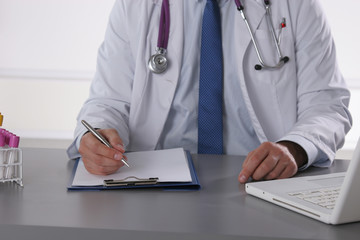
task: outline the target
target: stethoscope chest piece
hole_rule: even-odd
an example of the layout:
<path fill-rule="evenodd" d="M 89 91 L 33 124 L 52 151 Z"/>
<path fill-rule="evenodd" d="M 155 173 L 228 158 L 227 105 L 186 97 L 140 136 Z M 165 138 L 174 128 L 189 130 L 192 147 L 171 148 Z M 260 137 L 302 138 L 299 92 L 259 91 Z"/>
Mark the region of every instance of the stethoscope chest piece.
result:
<path fill-rule="evenodd" d="M 155 54 L 151 56 L 148 62 L 148 67 L 150 71 L 157 74 L 162 73 L 166 70 L 168 65 L 168 61 L 166 57 L 166 55 L 169 37 L 170 21 L 170 15 L 169 0 L 163 0 L 162 4 L 160 20 L 157 45 L 156 52 Z"/>
<path fill-rule="evenodd" d="M 152 55 L 149 60 L 148 65 L 149 69 L 153 72 L 156 73 L 160 73 L 164 72 L 167 68 L 168 62 L 166 56 L 165 57 L 166 50 L 160 48 L 159 50 L 158 48 L 156 54 Z"/>

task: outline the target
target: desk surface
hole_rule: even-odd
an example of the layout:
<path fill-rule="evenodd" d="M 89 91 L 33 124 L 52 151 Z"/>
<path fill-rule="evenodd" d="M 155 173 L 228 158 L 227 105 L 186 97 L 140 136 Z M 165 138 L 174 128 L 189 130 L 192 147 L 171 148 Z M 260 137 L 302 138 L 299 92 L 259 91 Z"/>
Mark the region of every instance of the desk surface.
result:
<path fill-rule="evenodd" d="M 74 162 L 67 159 L 65 150 L 53 149 L 30 149 L 23 149 L 23 160 L 24 189 L 13 184 L 0 184 L 0 239 L 94 239 L 115 237 L 125 239 L 255 239 L 359 239 L 360 231 L 360 223 L 355 223 L 336 226 L 327 225 L 309 218 L 248 195 L 244 192 L 244 185 L 238 184 L 237 177 L 244 157 L 235 156 L 194 155 L 193 160 L 202 188 L 198 191 L 127 190 L 82 192 L 68 192 L 66 188 L 69 181 Z M 337 160 L 331 169 L 310 169 L 301 175 L 345 171 L 348 165 L 348 161 Z"/>

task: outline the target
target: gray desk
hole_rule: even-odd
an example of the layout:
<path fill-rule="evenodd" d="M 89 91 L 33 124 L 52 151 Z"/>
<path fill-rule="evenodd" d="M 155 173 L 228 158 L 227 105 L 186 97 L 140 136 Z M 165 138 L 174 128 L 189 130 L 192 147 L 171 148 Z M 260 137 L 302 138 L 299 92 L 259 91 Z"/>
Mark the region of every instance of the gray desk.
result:
<path fill-rule="evenodd" d="M 194 156 L 194 161 L 198 176 L 203 188 L 199 191 L 128 190 L 122 191 L 68 192 L 66 188 L 74 162 L 68 159 L 64 150 L 46 149 L 23 149 L 24 163 L 24 188 L 17 187 L 13 184 L 0 184 L 0 239 L 48 239 L 53 240 L 62 239 L 167 239 L 285 239 L 359 239 L 360 233 L 360 223 L 356 223 L 337 226 L 327 225 L 247 195 L 244 190 L 244 186 L 237 182 L 237 178 L 243 158 L 234 156 L 210 156 L 202 155 Z M 329 169 L 311 169 L 303 174 L 323 173 L 346 170 L 348 161 L 336 161 L 334 166 Z"/>

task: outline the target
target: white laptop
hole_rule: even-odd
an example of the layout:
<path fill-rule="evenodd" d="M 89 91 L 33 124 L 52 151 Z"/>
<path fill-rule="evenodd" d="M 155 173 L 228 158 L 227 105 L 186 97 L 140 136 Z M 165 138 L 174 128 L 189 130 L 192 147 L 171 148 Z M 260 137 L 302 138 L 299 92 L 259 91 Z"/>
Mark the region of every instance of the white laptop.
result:
<path fill-rule="evenodd" d="M 348 168 L 347 172 L 329 174 L 305 177 L 296 177 L 287 179 L 247 183 L 245 187 L 247 193 L 286 208 L 323 222 L 329 224 L 339 224 L 351 222 L 360 221 L 360 137 L 358 142 L 351 161 Z"/>

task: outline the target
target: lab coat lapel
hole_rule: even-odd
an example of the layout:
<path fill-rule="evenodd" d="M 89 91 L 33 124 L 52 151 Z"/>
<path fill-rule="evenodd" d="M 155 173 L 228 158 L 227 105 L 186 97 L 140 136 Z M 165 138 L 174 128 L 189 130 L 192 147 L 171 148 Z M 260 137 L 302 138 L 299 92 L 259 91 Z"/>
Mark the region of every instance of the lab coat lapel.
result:
<path fill-rule="evenodd" d="M 168 61 L 168 66 L 165 72 L 159 74 L 153 73 L 146 67 L 144 71 L 146 85 L 145 90 L 141 95 L 140 105 L 135 106 L 136 110 L 134 114 L 136 121 L 129 124 L 132 125 L 132 129 L 137 129 L 133 131 L 132 146 L 132 150 L 145 149 L 151 150 L 156 148 L 157 143 L 161 134 L 169 112 L 174 96 L 180 72 L 183 49 L 183 40 L 184 36 L 183 29 L 183 2 L 175 0 L 177 1 L 170 1 L 170 29 L 169 38 L 166 56 Z M 153 28 L 156 29 L 156 36 L 151 36 L 151 44 L 146 50 L 149 55 L 145 56 L 147 60 L 150 56 L 150 55 L 155 53 L 155 49 L 157 42 L 158 24 L 159 24 L 157 19 Z M 157 8 L 156 13 L 157 15 L 161 10 L 161 5 L 162 1 L 158 0 L 153 0 Z M 144 121 L 145 118 L 151 121 Z M 153 18 L 158 18 L 158 16 L 153 16 Z"/>
<path fill-rule="evenodd" d="M 245 57 L 246 52 L 249 47 L 253 47 L 250 35 L 244 21 L 239 12 L 235 18 L 235 20 L 239 26 L 235 31 L 239 40 L 241 47 L 237 48 L 237 55 L 240 68 L 238 70 L 238 76 L 240 76 L 240 83 L 243 95 L 244 100 L 248 110 L 250 116 L 252 120 L 253 126 L 260 141 L 262 142 L 267 140 L 266 136 L 258 119 L 252 105 L 247 89 L 243 65 L 243 63 L 248 60 Z M 256 39 L 256 32 L 261 22 L 265 17 L 266 11 L 262 0 L 254 0 L 250 1 L 244 1 L 244 11 L 253 34 Z"/>
<path fill-rule="evenodd" d="M 174 0 L 176 1 L 170 1 L 170 29 L 168 45 L 167 52 L 168 63 L 168 67 L 166 71 L 158 76 L 157 76 L 159 83 L 163 86 L 164 91 L 160 93 L 162 96 L 158 98 L 161 99 L 161 110 L 159 111 L 157 128 L 159 127 L 158 135 L 156 137 L 156 143 L 160 136 L 161 131 L 163 128 L 167 118 L 174 97 L 180 74 L 181 66 L 181 61 L 183 54 L 183 43 L 184 35 L 183 28 L 183 5 L 182 1 Z"/>
<path fill-rule="evenodd" d="M 253 0 L 251 1 L 244 1 L 244 12 L 253 34 L 255 35 L 256 29 L 259 27 L 260 23 L 265 16 L 265 9 L 263 4 L 262 1 L 258 0 Z M 246 52 L 248 46 L 251 42 L 251 37 L 246 26 L 244 21 L 240 13 L 235 16 L 236 26 L 239 26 L 239 31 L 241 36 L 239 38 L 240 43 L 242 47 L 240 48 L 241 50 L 241 59 L 243 60 L 245 52 Z"/>

